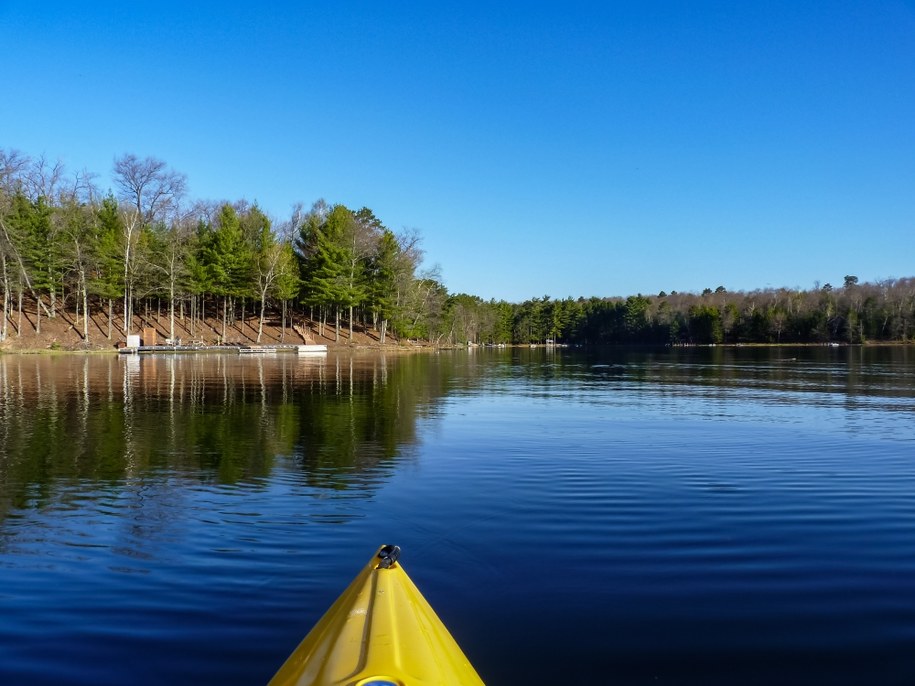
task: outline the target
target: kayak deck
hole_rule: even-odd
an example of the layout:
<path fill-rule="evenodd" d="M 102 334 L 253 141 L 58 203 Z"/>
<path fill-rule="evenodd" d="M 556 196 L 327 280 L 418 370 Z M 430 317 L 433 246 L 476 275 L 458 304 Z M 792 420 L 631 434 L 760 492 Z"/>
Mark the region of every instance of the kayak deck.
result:
<path fill-rule="evenodd" d="M 483 686 L 482 681 L 449 632 L 398 562 L 400 549 L 395 546 L 383 546 L 300 643 L 270 682 L 270 686 L 472 686 Z"/>

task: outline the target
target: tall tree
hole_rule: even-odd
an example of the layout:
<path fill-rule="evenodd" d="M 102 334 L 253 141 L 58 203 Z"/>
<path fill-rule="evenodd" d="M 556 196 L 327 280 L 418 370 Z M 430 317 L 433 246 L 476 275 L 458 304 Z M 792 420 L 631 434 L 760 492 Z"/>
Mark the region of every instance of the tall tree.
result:
<path fill-rule="evenodd" d="M 318 309 L 319 330 L 322 335 L 326 321 L 327 307 L 320 294 L 316 280 L 318 261 L 318 240 L 320 229 L 324 225 L 331 208 L 323 199 L 318 199 L 308 211 L 303 213 L 301 204 L 295 205 L 288 231 L 294 236 L 293 247 L 300 269 L 300 300 L 309 307 L 311 318 L 315 320 L 315 309 Z"/>
<path fill-rule="evenodd" d="M 92 263 L 94 267 L 88 285 L 89 290 L 107 303 L 107 339 L 111 339 L 113 334 L 114 312 L 113 304 L 115 300 L 123 297 L 125 292 L 125 283 L 121 276 L 122 258 L 122 241 L 125 231 L 117 202 L 113 196 L 109 194 L 96 208 L 96 238 L 92 245 L 93 255 Z"/>
<path fill-rule="evenodd" d="M 392 251 L 391 267 L 393 271 L 394 289 L 392 293 L 393 302 L 390 314 L 392 329 L 398 336 L 415 336 L 415 333 L 409 333 L 415 326 L 417 313 L 422 309 L 418 304 L 426 290 L 424 281 L 417 278 L 417 271 L 423 259 L 423 252 L 421 248 L 421 236 L 417 230 L 405 230 L 396 235 L 397 249 Z M 432 269 L 425 275 L 434 282 L 441 276 L 436 269 Z"/>
<path fill-rule="evenodd" d="M 349 286 L 354 295 L 349 306 L 349 317 L 350 339 L 353 334 L 353 307 L 365 305 L 369 297 L 372 258 L 377 254 L 380 241 L 387 229 L 369 208 L 363 207 L 354 213 L 355 222 L 348 225 L 350 232 L 346 239 L 346 250 L 348 265 L 348 276 Z"/>
<path fill-rule="evenodd" d="M 268 296 L 272 294 L 289 269 L 287 245 L 279 241 L 272 231 L 269 219 L 255 207 L 257 211 L 256 222 L 252 224 L 253 242 L 253 258 L 257 292 L 260 302 L 260 312 L 256 342 L 260 342 L 262 337 Z"/>
<path fill-rule="evenodd" d="M 74 278 L 76 302 L 76 324 L 80 322 L 80 313 L 82 309 L 82 335 L 84 343 L 89 344 L 89 286 L 90 272 L 93 268 L 94 246 L 97 236 L 96 226 L 97 216 L 94 208 L 80 201 L 73 195 L 63 199 L 57 211 L 57 219 L 60 225 L 59 230 L 65 263 L 69 272 Z"/>
<path fill-rule="evenodd" d="M 43 291 L 50 291 L 58 262 L 58 243 L 53 240 L 53 228 L 51 222 L 52 209 L 42 196 L 33 201 L 18 190 L 9 200 L 8 205 L 0 220 L 0 236 L 7 252 L 12 258 L 18 269 L 19 280 L 31 294 L 36 303 L 36 334 L 41 332 L 41 311 L 50 317 L 53 313 L 45 305 L 41 297 Z"/>
<path fill-rule="evenodd" d="M 157 222 L 166 221 L 177 209 L 186 191 L 186 176 L 168 168 L 164 162 L 152 157 L 141 159 L 132 154 L 126 154 L 114 160 L 113 177 L 122 202 L 123 256 L 125 335 L 130 333 L 133 315 L 132 304 L 140 267 L 143 263 L 140 253 L 142 233 Z"/>
<path fill-rule="evenodd" d="M 164 289 L 168 299 L 169 313 L 169 337 L 173 342 L 176 338 L 175 318 L 176 314 L 176 301 L 187 293 L 190 275 L 189 268 L 189 258 L 196 237 L 193 220 L 189 217 L 173 218 L 168 224 L 160 223 L 155 225 L 151 232 L 152 243 L 155 247 L 150 253 L 149 259 L 151 268 L 157 273 L 164 284 Z"/>
<path fill-rule="evenodd" d="M 121 238 L 121 247 L 123 271 L 124 319 L 124 335 L 130 335 L 132 328 L 134 292 L 135 292 L 140 270 L 142 245 L 140 240 L 142 231 L 141 214 L 133 207 L 128 205 L 121 208 L 119 225 L 124 229 Z"/>
<path fill-rule="evenodd" d="M 377 243 L 375 252 L 368 260 L 368 274 L 367 303 L 373 316 L 373 325 L 379 332 L 380 343 L 385 344 L 389 322 L 396 312 L 397 304 L 397 276 L 402 260 L 402 251 L 395 235 L 389 230 L 385 229 Z"/>
<path fill-rule="evenodd" d="M 215 295 L 221 296 L 223 301 L 222 332 L 222 340 L 226 341 L 230 299 L 243 295 L 249 292 L 252 277 L 253 257 L 250 247 L 246 242 L 237 211 L 232 205 L 225 203 L 220 210 L 215 230 L 209 233 L 207 242 L 204 247 L 204 260 Z"/>
<path fill-rule="evenodd" d="M 273 287 L 273 291 L 281 306 L 281 340 L 284 340 L 287 326 L 287 317 L 288 303 L 299 294 L 301 284 L 296 256 L 291 243 L 285 241 L 280 244 L 280 253 L 277 269 L 277 275 Z"/>
<path fill-rule="evenodd" d="M 347 260 L 346 239 L 351 230 L 349 226 L 355 222 L 351 212 L 341 204 L 332 208 L 324 222 L 315 231 L 312 267 L 309 277 L 313 297 L 321 304 L 332 309 L 335 316 L 335 340 L 339 342 L 341 309 L 350 305 L 356 294 L 350 288 L 349 270 Z"/>

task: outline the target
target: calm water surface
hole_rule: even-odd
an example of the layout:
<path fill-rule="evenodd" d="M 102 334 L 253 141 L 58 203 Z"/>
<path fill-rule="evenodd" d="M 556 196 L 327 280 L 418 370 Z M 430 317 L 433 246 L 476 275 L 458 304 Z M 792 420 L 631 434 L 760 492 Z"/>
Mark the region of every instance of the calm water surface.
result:
<path fill-rule="evenodd" d="M 85 357 L 0 356 L 0 684 L 263 684 L 381 543 L 402 545 L 405 566 L 489 684 L 910 684 L 915 683 L 915 349 L 824 348 L 657 351 L 490 350 L 405 356 L 249 357 Z"/>

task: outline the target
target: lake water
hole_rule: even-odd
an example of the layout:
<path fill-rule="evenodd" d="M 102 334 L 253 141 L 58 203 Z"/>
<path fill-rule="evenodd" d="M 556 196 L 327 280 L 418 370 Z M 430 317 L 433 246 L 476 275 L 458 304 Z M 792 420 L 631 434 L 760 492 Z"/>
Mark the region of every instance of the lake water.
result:
<path fill-rule="evenodd" d="M 400 544 L 403 564 L 490 686 L 532 684 L 915 684 L 915 348 L 717 349 L 658 351 L 484 350 L 406 355 L 111 357 L 0 356 L 0 684 L 263 684 L 380 544 Z"/>

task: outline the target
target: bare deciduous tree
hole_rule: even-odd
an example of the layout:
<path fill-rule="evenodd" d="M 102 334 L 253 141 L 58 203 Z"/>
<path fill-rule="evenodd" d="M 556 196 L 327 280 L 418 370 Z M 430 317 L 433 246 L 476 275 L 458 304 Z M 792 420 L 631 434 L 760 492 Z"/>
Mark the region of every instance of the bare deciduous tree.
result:
<path fill-rule="evenodd" d="M 132 154 L 126 154 L 114 161 L 114 182 L 119 191 L 120 199 L 131 203 L 136 209 L 142 223 L 148 225 L 162 218 L 179 204 L 186 192 L 186 176 L 173 170 L 168 169 L 165 162 L 152 157 L 141 159 Z"/>
<path fill-rule="evenodd" d="M 5 191 L 8 195 L 13 193 L 20 188 L 23 180 L 23 176 L 31 161 L 29 158 L 18 151 L 13 149 L 8 150 L 0 148 L 0 190 Z"/>
<path fill-rule="evenodd" d="M 130 206 L 123 208 L 124 244 L 124 301 L 125 335 L 130 333 L 132 321 L 132 302 L 138 258 L 138 242 L 141 231 L 158 221 L 165 221 L 168 216 L 176 213 L 186 191 L 186 176 L 168 168 L 165 162 L 152 157 L 141 159 L 132 154 L 126 154 L 114 160 L 114 180 L 121 200 Z"/>
<path fill-rule="evenodd" d="M 42 197 L 50 204 L 54 204 L 58 199 L 61 183 L 64 173 L 64 164 L 60 161 L 50 162 L 42 155 L 30 165 L 28 172 L 24 177 L 23 189 L 27 196 L 34 201 Z"/>

